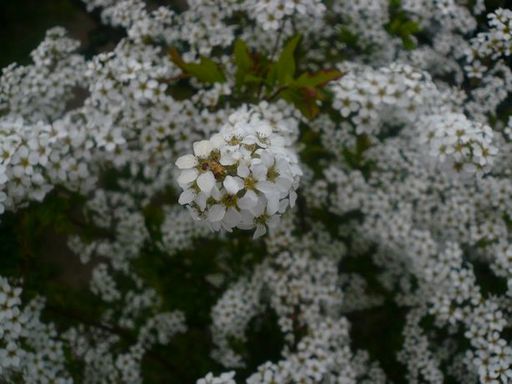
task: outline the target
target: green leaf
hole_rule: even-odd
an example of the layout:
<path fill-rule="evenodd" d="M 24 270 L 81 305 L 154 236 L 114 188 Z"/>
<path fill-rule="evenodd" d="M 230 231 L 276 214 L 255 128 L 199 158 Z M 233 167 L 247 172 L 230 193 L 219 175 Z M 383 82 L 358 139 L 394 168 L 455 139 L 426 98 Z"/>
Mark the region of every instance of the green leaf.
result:
<path fill-rule="evenodd" d="M 405 49 L 408 50 L 413 50 L 416 48 L 416 44 L 414 40 L 409 36 L 406 36 L 402 38 L 402 41 Z"/>
<path fill-rule="evenodd" d="M 251 56 L 248 48 L 246 44 L 243 40 L 239 39 L 235 42 L 234 49 L 234 56 L 235 62 L 237 69 L 235 77 L 236 83 L 237 85 L 241 85 L 245 80 L 246 75 L 250 70 L 253 65 Z"/>
<path fill-rule="evenodd" d="M 265 80 L 262 77 L 251 74 L 247 74 L 244 79 L 244 82 L 247 83 L 254 83 L 258 84 Z"/>
<path fill-rule="evenodd" d="M 323 70 L 313 73 L 303 73 L 296 79 L 289 81 L 287 85 L 281 86 L 275 94 L 276 94 L 299 109 L 303 115 L 309 119 L 315 118 L 320 111 L 318 104 L 320 100 L 324 100 L 327 96 L 326 92 L 321 88 L 331 81 L 336 79 L 344 75 L 340 71 L 332 69 L 330 70 Z"/>
<path fill-rule="evenodd" d="M 421 32 L 421 27 L 416 21 L 408 19 L 408 17 L 404 11 L 400 10 L 395 10 L 394 14 L 390 22 L 386 25 L 386 29 L 389 33 L 402 39 L 403 43 L 405 49 L 410 50 L 415 49 L 416 45 L 414 35 Z"/>
<path fill-rule="evenodd" d="M 401 25 L 401 21 L 397 18 L 396 17 L 389 25 L 389 30 L 392 34 L 399 35 Z"/>
<path fill-rule="evenodd" d="M 296 68 L 294 55 L 297 45 L 301 38 L 300 33 L 291 38 L 288 42 L 284 47 L 276 63 L 272 65 L 269 75 L 269 83 L 274 85 L 276 81 L 280 85 L 286 85 L 293 77 L 295 73 Z"/>
<path fill-rule="evenodd" d="M 214 83 L 218 82 L 220 83 L 225 82 L 226 79 L 223 72 L 220 68 L 219 65 L 210 59 L 205 57 L 201 57 L 200 63 L 188 63 L 185 68 L 187 72 L 194 76 L 199 80 L 203 82 L 210 83 Z"/>
<path fill-rule="evenodd" d="M 401 30 L 402 34 L 407 35 L 418 33 L 420 31 L 420 27 L 418 23 L 414 21 L 410 20 L 408 20 L 402 24 Z"/>
<path fill-rule="evenodd" d="M 290 85 L 294 87 L 319 87 L 323 86 L 329 82 L 333 80 L 337 79 L 343 76 L 343 73 L 337 70 L 334 69 L 330 70 L 321 70 L 317 72 L 313 73 L 304 73 L 300 75 L 297 79 L 293 81 Z"/>
<path fill-rule="evenodd" d="M 350 47 L 356 47 L 359 39 L 358 36 L 348 29 L 348 28 L 344 27 L 340 27 L 339 33 L 339 37 L 341 41 Z"/>
<path fill-rule="evenodd" d="M 200 81 L 207 83 L 214 83 L 219 82 L 221 83 L 226 81 L 225 75 L 219 65 L 212 60 L 203 56 L 201 56 L 199 63 L 186 63 L 176 49 L 171 49 L 170 54 L 171 60 L 180 68 L 186 73 L 196 78 Z"/>
<path fill-rule="evenodd" d="M 320 91 L 316 90 L 315 88 L 309 87 L 302 87 L 300 88 L 290 88 L 282 91 L 281 96 L 284 100 L 294 105 L 298 109 L 299 109 L 304 116 L 309 119 L 312 119 L 316 117 L 320 111 L 317 102 L 321 97 Z"/>

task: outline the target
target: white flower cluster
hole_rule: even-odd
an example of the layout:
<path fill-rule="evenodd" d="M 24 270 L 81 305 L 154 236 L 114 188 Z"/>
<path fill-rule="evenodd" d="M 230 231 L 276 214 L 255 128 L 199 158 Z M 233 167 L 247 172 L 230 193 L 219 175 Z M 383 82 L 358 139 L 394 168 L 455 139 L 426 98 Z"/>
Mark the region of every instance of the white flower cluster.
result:
<path fill-rule="evenodd" d="M 471 65 L 467 67 L 470 77 L 479 78 L 481 79 L 487 68 L 482 62 L 488 57 L 495 59 L 502 57 L 509 57 L 512 53 L 512 10 L 508 9 L 499 9 L 488 15 L 490 28 L 488 32 L 479 33 L 471 42 L 471 47 L 466 51 L 466 56 Z"/>
<path fill-rule="evenodd" d="M 254 0 L 245 0 L 244 7 L 248 12 L 251 17 L 255 18 L 257 22 L 265 30 L 278 30 L 282 25 L 282 20 L 289 16 L 297 15 L 300 17 L 306 17 L 314 19 L 322 16 L 326 9 L 321 0 L 297 0 L 293 1 L 285 0 L 266 0 L 262 1 Z"/>
<path fill-rule="evenodd" d="M 20 348 L 18 344 L 22 329 L 23 321 L 20 310 L 21 300 L 20 301 L 21 288 L 13 288 L 4 277 L 0 277 L 0 376 L 6 370 L 19 368 L 21 363 Z"/>
<path fill-rule="evenodd" d="M 409 134 L 419 137 L 418 145 L 429 148 L 424 151 L 434 158 L 448 172 L 461 175 L 483 174 L 489 172 L 497 153 L 497 149 L 493 143 L 493 131 L 489 126 L 469 119 L 461 112 L 457 112 L 457 95 L 447 92 L 440 91 L 426 74 L 415 72 L 411 67 L 394 65 L 375 71 L 370 69 L 360 72 L 362 68 L 345 64 L 348 70 L 347 74 L 332 86 L 335 93 L 334 106 L 340 111 L 341 115 L 351 121 L 357 134 L 377 135 L 384 134 L 397 127 L 408 126 L 414 121 L 417 125 Z M 319 129 L 335 134 L 334 129 L 327 124 Z"/>
<path fill-rule="evenodd" d="M 422 318 L 421 312 L 417 310 L 413 310 L 407 315 L 406 324 L 403 333 L 406 340 L 403 348 L 399 353 L 397 357 L 407 368 L 407 377 L 410 382 L 418 382 L 423 378 L 430 383 L 443 383 L 444 377 L 439 367 L 440 362 L 429 349 L 428 337 L 424 334 L 422 329 L 419 324 Z"/>
<path fill-rule="evenodd" d="M 41 312 L 44 307 L 44 299 L 35 298 L 23 308 L 20 296 L 23 289 L 11 285 L 5 278 L 0 277 L 0 377 L 8 382 L 15 380 L 30 384 L 37 384 L 45 382 L 54 382 L 60 384 L 68 384 L 72 382 L 64 366 L 65 357 L 64 352 L 64 343 L 58 338 L 55 326 L 51 323 L 42 323 L 41 318 Z"/>
<path fill-rule="evenodd" d="M 288 218 L 273 235 L 266 239 L 270 249 L 275 249 L 272 260 L 268 259 L 254 269 L 250 279 L 244 277 L 230 287 L 212 309 L 213 324 L 211 328 L 215 347 L 212 356 L 226 367 L 237 368 L 245 366 L 242 354 L 233 349 L 230 340 L 246 341 L 246 332 L 250 321 L 263 313 L 266 306 L 270 306 L 278 317 L 278 324 L 289 346 L 296 342 L 295 332 L 314 329 L 328 316 L 336 318 L 340 311 L 343 296 L 338 287 L 339 282 L 336 267 L 344 255 L 343 251 L 344 247 L 343 243 L 335 241 L 319 229 L 311 236 L 300 239 L 294 238 L 293 244 L 289 244 L 290 236 L 288 231 L 293 224 Z M 296 376 L 305 377 L 309 374 L 303 371 Z M 358 300 L 367 302 L 362 296 Z"/>
<path fill-rule="evenodd" d="M 57 185 L 53 198 L 85 201 L 64 214 L 69 249 L 79 257 L 78 272 L 66 270 L 48 292 L 48 300 L 34 295 L 31 270 L 23 271 L 27 288 L 22 299 L 18 276 L 0 277 L 0 381 L 34 384 L 115 383 L 140 384 L 155 379 L 206 384 L 234 384 L 242 372 L 248 384 L 302 383 L 381 384 L 388 382 L 447 382 L 500 384 L 512 382 L 511 311 L 512 285 L 512 120 L 509 109 L 512 89 L 510 9 L 495 9 L 482 0 L 473 1 L 387 0 L 331 1 L 309 0 L 193 0 L 173 2 L 173 7 L 158 7 L 141 0 L 84 0 L 89 10 L 96 9 L 104 23 L 127 31 L 111 50 L 87 57 L 75 53 L 79 42 L 67 38 L 63 28 L 53 28 L 31 55 L 33 64 L 5 67 L 0 78 L 0 211 L 21 209 L 31 201 L 45 208 L 44 196 Z M 276 90 L 260 79 L 266 59 L 276 61 L 285 43 L 299 31 L 302 36 L 295 57 L 295 72 Z M 296 77 L 309 72 L 306 82 L 332 67 L 344 74 L 321 91 L 320 114 L 310 122 L 295 107 L 317 93 L 297 86 Z M 187 64 L 210 58 L 224 74 L 225 82 L 201 82 L 169 59 L 169 49 L 176 49 Z M 68 312 L 54 296 L 62 281 L 88 293 L 95 306 L 94 317 L 80 311 L 89 304 L 82 300 Z M 200 369 L 187 372 L 174 362 L 189 358 L 165 353 L 199 342 Z M 241 87 L 237 78 L 239 59 L 233 53 L 233 40 L 241 39 L 249 46 L 250 72 Z M 282 336 L 270 342 L 253 338 L 261 324 Z M 255 238 L 273 229 L 262 241 L 250 242 L 234 228 L 253 229 Z M 254 361 L 253 351 L 262 346 L 276 348 L 266 360 Z M 10 261 L 2 226 L 0 253 Z M 6 216 L 7 225 L 22 219 L 15 214 Z M 219 237 L 208 229 L 234 232 Z M 175 179 L 183 190 L 176 202 Z M 481 16 L 487 5 L 489 29 Z M 204 242 L 213 251 L 199 255 Z"/>
<path fill-rule="evenodd" d="M 355 127 L 356 133 L 376 134 L 381 133 L 386 125 L 394 125 L 414 119 L 418 114 L 429 113 L 436 104 L 440 103 L 441 95 L 427 74 L 418 71 L 409 66 L 395 64 L 376 70 L 352 63 L 346 63 L 339 69 L 346 74 L 331 86 L 336 96 L 333 105 L 343 116 L 349 119 Z"/>
<path fill-rule="evenodd" d="M 512 10 L 499 8 L 494 12 L 488 14 L 489 24 L 488 30 L 479 33 L 467 43 L 464 51 L 467 64 L 464 69 L 468 77 L 479 86 L 471 91 L 472 100 L 466 104 L 466 109 L 483 121 L 488 114 L 494 114 L 499 105 L 505 101 L 512 90 L 512 73 L 510 65 L 507 61 L 512 51 Z"/>
<path fill-rule="evenodd" d="M 208 373 L 204 378 L 199 379 L 196 383 L 197 384 L 236 384 L 236 383 L 233 378 L 234 378 L 235 374 L 234 372 L 226 372 L 228 373 L 224 373 L 217 377 L 215 377 L 212 373 Z"/>
<path fill-rule="evenodd" d="M 375 47 L 375 52 L 372 54 L 376 60 L 381 60 L 382 57 L 391 57 L 397 51 L 398 47 L 397 41 L 390 39 L 384 27 L 389 21 L 389 2 L 386 0 L 359 0 L 361 1 L 341 2 L 335 2 L 332 6 L 335 14 L 341 18 L 342 22 L 338 24 L 338 28 L 342 28 L 347 25 L 350 25 L 350 30 L 358 36 L 358 45 L 362 47 Z M 328 44 L 332 44 L 333 40 L 328 40 Z"/>
<path fill-rule="evenodd" d="M 133 264 L 138 258 L 149 235 L 142 216 L 136 207 L 136 202 L 129 195 L 98 189 L 94 198 L 88 202 L 86 215 L 102 229 L 116 228 L 115 233 L 109 234 L 109 238 L 88 242 L 76 237 L 72 238 L 68 246 L 79 255 L 83 264 L 94 264 L 90 281 L 90 289 L 93 294 L 109 305 L 109 309 L 103 313 L 101 327 L 94 327 L 94 323 L 85 329 L 78 327 L 68 329 L 65 336 L 71 350 L 78 358 L 85 361 L 84 382 L 96 383 L 106 379 L 108 383 L 119 381 L 128 383 L 139 384 L 143 382 L 141 369 L 143 360 L 155 345 L 166 344 L 177 334 L 185 332 L 187 328 L 184 315 L 181 311 L 166 311 L 162 306 L 162 301 L 155 290 L 136 273 Z M 128 341 L 129 347 L 118 347 Z M 127 339 L 120 336 L 133 334 Z M 109 328 L 115 331 L 109 335 Z"/>
<path fill-rule="evenodd" d="M 490 127 L 476 122 L 471 122 L 463 114 L 445 114 L 443 115 L 432 115 L 425 118 L 420 125 L 422 125 L 420 142 L 428 146 L 430 155 L 434 157 L 441 165 L 444 168 L 457 174 L 469 176 L 476 174 L 482 174 L 490 171 L 495 157 L 497 153 L 497 149 L 493 144 L 493 133 Z"/>
<path fill-rule="evenodd" d="M 344 317 L 336 321 L 326 320 L 321 322 L 312 327 L 309 334 L 298 343 L 294 352 L 287 352 L 282 360 L 276 363 L 267 362 L 258 367 L 257 371 L 247 379 L 246 384 L 298 383 L 314 383 L 331 382 L 347 384 L 365 383 L 384 384 L 386 380 L 384 373 L 378 364 L 370 362 L 367 352 L 360 351 L 353 353 L 348 346 L 350 342 L 349 333 L 349 323 Z"/>
<path fill-rule="evenodd" d="M 85 65 L 84 57 L 74 53 L 80 44 L 75 40 L 70 39 L 63 28 L 57 26 L 47 31 L 45 38 L 41 43 L 31 54 L 34 64 L 30 66 L 21 66 L 13 64 L 1 70 L 0 91 L 0 111 L 5 111 L 14 116 L 21 117 L 31 123 L 36 123 L 40 121 L 48 122 L 61 116 L 66 109 L 65 100 L 70 100 L 73 96 L 73 90 L 83 82 Z"/>
<path fill-rule="evenodd" d="M 234 337 L 238 340 L 245 341 L 245 332 L 251 319 L 252 319 L 264 309 L 260 303 L 260 292 L 262 288 L 263 279 L 261 277 L 261 269 L 257 269 L 254 273 L 254 277 L 249 281 L 246 279 L 241 279 L 224 292 L 221 299 L 217 301 L 211 312 L 213 321 L 211 328 L 215 349 L 211 352 L 212 357 L 226 367 L 239 368 L 245 366 L 242 356 L 231 348 L 230 342 Z"/>
<path fill-rule="evenodd" d="M 52 186 L 47 180 L 45 170 L 50 167 L 52 163 L 58 162 L 59 158 L 58 154 L 52 152 L 52 146 L 57 140 L 57 133 L 48 125 L 41 122 L 34 124 L 25 124 L 22 119 L 12 121 L 0 121 L 0 136 L 1 140 L 0 147 L 1 152 L 0 163 L 0 213 L 4 210 L 3 203 L 11 208 L 25 200 L 42 200 Z M 7 195 L 1 190 L 5 188 Z"/>
<path fill-rule="evenodd" d="M 278 123 L 274 125 L 265 119 L 257 110 L 244 107 L 229 116 L 227 123 L 221 127 L 220 132 L 209 139 L 194 143 L 194 154 L 185 155 L 177 159 L 176 164 L 182 171 L 177 180 L 183 191 L 179 198 L 179 203 L 190 207 L 195 220 L 205 220 L 213 230 L 223 229 L 230 231 L 234 228 L 255 229 L 254 238 L 259 237 L 266 233 L 267 228 L 275 228 L 282 213 L 295 205 L 296 193 L 302 173 L 296 156 L 291 149 L 286 127 L 282 128 Z"/>
<path fill-rule="evenodd" d="M 161 226 L 162 238 L 162 247 L 170 256 L 180 251 L 193 248 L 194 243 L 198 238 L 205 239 L 212 235 L 212 233 L 206 224 L 202 225 L 193 219 L 189 213 L 180 206 L 174 206 L 165 208 L 165 219 Z"/>

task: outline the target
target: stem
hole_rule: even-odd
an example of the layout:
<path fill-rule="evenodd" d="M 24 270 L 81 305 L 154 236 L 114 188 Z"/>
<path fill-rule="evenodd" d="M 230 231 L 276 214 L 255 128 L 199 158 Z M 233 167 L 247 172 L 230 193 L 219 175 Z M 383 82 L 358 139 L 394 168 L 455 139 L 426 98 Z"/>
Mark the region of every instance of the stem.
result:
<path fill-rule="evenodd" d="M 289 88 L 287 87 L 289 86 L 281 86 L 269 96 L 264 99 L 267 101 L 271 101 L 276 97 L 283 91 Z"/>

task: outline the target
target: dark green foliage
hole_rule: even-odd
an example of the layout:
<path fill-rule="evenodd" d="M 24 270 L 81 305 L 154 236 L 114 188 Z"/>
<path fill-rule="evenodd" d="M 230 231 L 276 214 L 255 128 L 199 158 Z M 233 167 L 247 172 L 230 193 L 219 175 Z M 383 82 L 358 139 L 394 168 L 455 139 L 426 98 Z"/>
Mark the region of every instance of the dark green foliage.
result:
<path fill-rule="evenodd" d="M 411 20 L 405 12 L 400 9 L 401 4 L 400 0 L 390 0 L 390 8 L 391 20 L 386 26 L 386 28 L 389 33 L 398 37 L 402 40 L 404 48 L 408 50 L 412 50 L 416 48 L 416 44 L 414 36 L 420 32 L 420 27 L 417 22 Z"/>
<path fill-rule="evenodd" d="M 183 70 L 185 75 L 191 76 L 197 78 L 199 81 L 207 83 L 214 83 L 218 82 L 221 83 L 226 81 L 225 75 L 219 65 L 209 58 L 202 56 L 199 63 L 186 63 L 182 58 L 176 49 L 171 49 L 169 53 L 171 59 L 179 68 Z"/>

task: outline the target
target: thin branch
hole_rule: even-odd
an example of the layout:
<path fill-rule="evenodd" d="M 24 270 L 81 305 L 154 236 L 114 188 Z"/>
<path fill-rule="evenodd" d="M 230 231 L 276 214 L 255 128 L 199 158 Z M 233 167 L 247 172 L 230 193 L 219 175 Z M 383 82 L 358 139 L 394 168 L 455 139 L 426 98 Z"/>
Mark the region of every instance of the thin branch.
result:
<path fill-rule="evenodd" d="M 289 88 L 289 87 L 285 85 L 286 86 L 281 86 L 275 90 L 272 94 L 265 98 L 266 101 L 271 101 L 275 98 L 283 91 Z"/>

